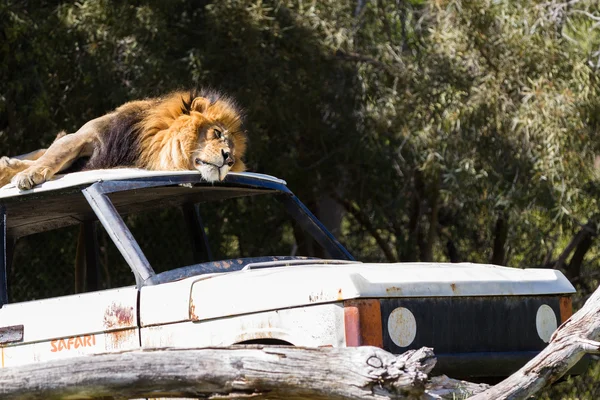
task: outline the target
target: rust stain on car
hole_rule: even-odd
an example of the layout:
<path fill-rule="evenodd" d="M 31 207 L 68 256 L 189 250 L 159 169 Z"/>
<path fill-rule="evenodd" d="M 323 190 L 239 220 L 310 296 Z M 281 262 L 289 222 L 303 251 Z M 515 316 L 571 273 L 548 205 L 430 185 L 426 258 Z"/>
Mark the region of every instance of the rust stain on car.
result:
<path fill-rule="evenodd" d="M 571 317 L 573 313 L 572 304 L 572 300 L 569 296 L 565 296 L 560 298 L 559 302 L 559 306 L 561 319 L 561 323 L 565 322 L 567 319 Z"/>
<path fill-rule="evenodd" d="M 402 292 L 402 288 L 394 286 L 389 286 L 391 287 L 386 288 L 386 293 L 391 294 L 401 294 Z"/>
<path fill-rule="evenodd" d="M 225 261 L 215 261 L 214 264 L 216 268 L 222 270 L 226 270 L 231 268 L 233 264 L 233 262 Z"/>
<path fill-rule="evenodd" d="M 123 306 L 119 304 L 112 303 L 106 310 L 104 315 L 105 339 L 105 346 L 106 350 L 114 350 L 122 348 L 123 345 L 137 339 L 137 335 L 135 325 L 135 314 L 133 306 Z M 129 329 L 121 329 L 123 328 L 131 328 Z"/>
<path fill-rule="evenodd" d="M 383 330 L 381 316 L 381 306 L 379 300 L 373 299 L 356 299 L 344 301 L 344 308 L 346 346 L 355 346 L 368 345 L 383 348 Z"/>
<path fill-rule="evenodd" d="M 261 321 L 248 321 L 240 323 L 236 330 L 242 333 L 236 336 L 236 343 L 264 339 L 280 339 L 274 335 L 273 331 L 277 326 L 272 324 L 274 323 L 270 320 L 265 320 Z"/>
<path fill-rule="evenodd" d="M 311 303 L 315 303 L 323 301 L 325 297 L 323 291 L 322 291 L 318 293 L 309 294 L 309 302 Z"/>
<path fill-rule="evenodd" d="M 132 347 L 129 344 L 138 340 L 136 329 L 125 329 L 121 330 L 115 331 L 105 333 L 105 350 L 117 350 L 123 348 L 127 348 Z"/>
<path fill-rule="evenodd" d="M 193 321 L 198 321 L 199 319 L 195 312 L 195 305 L 192 297 L 190 300 L 189 313 L 190 319 Z"/>
<path fill-rule="evenodd" d="M 337 295 L 337 299 L 339 300 L 343 300 L 343 296 L 342 289 L 343 288 L 338 289 Z"/>
<path fill-rule="evenodd" d="M 106 310 L 104 316 L 104 326 L 106 330 L 109 330 L 126 327 L 130 327 L 134 325 L 135 317 L 133 307 L 125 307 L 119 304 L 112 303 Z"/>
<path fill-rule="evenodd" d="M 456 290 L 457 288 L 455 283 L 451 283 L 450 286 L 453 293 L 456 293 Z"/>

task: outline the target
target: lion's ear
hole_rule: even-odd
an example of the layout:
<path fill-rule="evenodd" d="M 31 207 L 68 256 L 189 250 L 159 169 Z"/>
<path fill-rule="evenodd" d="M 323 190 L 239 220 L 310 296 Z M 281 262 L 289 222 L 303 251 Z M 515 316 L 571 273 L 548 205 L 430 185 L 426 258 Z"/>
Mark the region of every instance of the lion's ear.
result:
<path fill-rule="evenodd" d="M 202 113 L 209 107 L 211 103 L 209 102 L 211 101 L 206 98 L 202 97 L 196 97 L 193 101 L 191 105 L 191 110 L 196 111 Z"/>

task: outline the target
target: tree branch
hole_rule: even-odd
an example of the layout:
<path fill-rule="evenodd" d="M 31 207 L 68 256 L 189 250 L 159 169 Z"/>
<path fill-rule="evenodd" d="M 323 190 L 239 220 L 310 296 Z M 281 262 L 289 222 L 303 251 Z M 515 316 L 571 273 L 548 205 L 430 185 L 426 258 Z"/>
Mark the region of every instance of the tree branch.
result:
<path fill-rule="evenodd" d="M 397 259 L 388 243 L 388 241 L 384 239 L 370 221 L 367 215 L 355 204 L 345 199 L 343 199 L 336 195 L 332 197 L 343 206 L 362 226 L 374 238 L 386 257 L 387 261 L 396 263 Z"/>
<path fill-rule="evenodd" d="M 566 260 L 573 251 L 575 249 L 583 242 L 589 237 L 590 239 L 597 235 L 598 224 L 595 220 L 591 219 L 585 224 L 573 238 L 569 244 L 565 248 L 558 258 L 553 264 L 553 268 L 559 269 L 564 268 L 566 264 Z M 567 270 L 567 274 L 569 278 L 573 278 L 578 275 L 573 274 Z M 583 257 L 582 255 L 578 255 L 578 257 Z M 576 267 L 576 263 L 572 266 Z M 586 253 L 584 251 L 583 255 Z"/>
<path fill-rule="evenodd" d="M 380 69 L 384 70 L 388 73 L 393 76 L 401 74 L 401 70 L 391 67 L 391 66 L 373 58 L 372 57 L 353 52 L 346 52 L 342 50 L 337 50 L 335 54 L 336 57 L 341 60 L 346 61 L 362 62 L 370 64 Z"/>

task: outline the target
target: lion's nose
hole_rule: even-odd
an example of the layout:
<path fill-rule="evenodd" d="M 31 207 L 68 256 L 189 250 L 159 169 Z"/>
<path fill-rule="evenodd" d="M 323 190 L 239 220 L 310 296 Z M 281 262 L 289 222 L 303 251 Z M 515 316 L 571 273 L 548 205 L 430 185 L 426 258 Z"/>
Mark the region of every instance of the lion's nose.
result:
<path fill-rule="evenodd" d="M 224 161 L 229 167 L 233 166 L 234 162 L 234 158 L 231 156 L 230 152 L 225 152 L 227 151 L 222 150 L 222 154 Z"/>

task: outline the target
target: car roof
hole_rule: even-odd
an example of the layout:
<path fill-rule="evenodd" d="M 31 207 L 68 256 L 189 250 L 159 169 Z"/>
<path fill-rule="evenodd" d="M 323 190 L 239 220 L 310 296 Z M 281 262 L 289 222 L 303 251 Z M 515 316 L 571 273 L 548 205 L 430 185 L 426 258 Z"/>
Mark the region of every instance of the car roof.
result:
<path fill-rule="evenodd" d="M 61 175 L 56 175 L 53 179 L 35 187 L 32 190 L 20 191 L 14 184 L 10 183 L 0 188 L 0 202 L 4 199 L 28 196 L 35 194 L 88 185 L 102 181 L 113 181 L 135 179 L 154 178 L 184 176 L 197 177 L 201 176 L 198 171 L 184 170 L 186 171 L 153 171 L 135 168 L 117 168 L 115 169 L 105 169 L 77 172 Z M 269 175 L 249 172 L 235 173 L 232 172 L 227 175 L 226 180 L 236 176 L 239 177 L 247 177 L 257 181 L 271 182 L 286 185 L 284 180 Z"/>
<path fill-rule="evenodd" d="M 168 207 L 200 203 L 271 192 L 290 193 L 285 181 L 268 175 L 253 173 L 229 173 L 222 182 L 205 182 L 197 171 L 152 171 L 128 168 L 84 171 L 57 176 L 53 179 L 27 191 L 20 191 L 10 183 L 0 189 L 0 206 L 5 207 L 7 219 L 6 225 L 7 236 L 15 238 L 52 229 L 78 224 L 84 221 L 97 219 L 83 193 L 88 188 L 94 186 L 107 193 L 119 213 L 123 215 L 160 207 Z"/>

